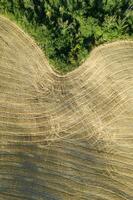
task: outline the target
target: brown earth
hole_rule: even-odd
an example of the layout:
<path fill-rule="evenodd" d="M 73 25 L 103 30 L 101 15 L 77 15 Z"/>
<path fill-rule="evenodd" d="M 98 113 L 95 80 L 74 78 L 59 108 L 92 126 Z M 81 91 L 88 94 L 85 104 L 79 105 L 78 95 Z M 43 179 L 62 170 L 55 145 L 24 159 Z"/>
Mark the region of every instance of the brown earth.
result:
<path fill-rule="evenodd" d="M 0 19 L 0 200 L 133 200 L 133 41 L 121 41 L 103 45 L 93 50 L 89 58 L 77 69 L 65 75 L 59 75 L 53 71 L 44 55 L 34 42 L 19 28 L 9 20 L 1 16 Z"/>

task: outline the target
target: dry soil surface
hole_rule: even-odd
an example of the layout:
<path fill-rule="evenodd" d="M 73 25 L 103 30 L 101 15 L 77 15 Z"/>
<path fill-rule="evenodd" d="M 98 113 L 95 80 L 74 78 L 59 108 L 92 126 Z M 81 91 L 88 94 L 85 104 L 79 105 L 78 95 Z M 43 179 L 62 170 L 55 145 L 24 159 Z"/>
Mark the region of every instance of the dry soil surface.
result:
<path fill-rule="evenodd" d="M 0 19 L 0 200 L 133 200 L 133 41 L 121 41 L 103 45 L 93 50 L 89 58 L 77 69 L 65 75 L 59 75 L 53 71 L 44 55 L 31 38 L 27 36 L 24 32 L 9 20 L 1 16 Z"/>

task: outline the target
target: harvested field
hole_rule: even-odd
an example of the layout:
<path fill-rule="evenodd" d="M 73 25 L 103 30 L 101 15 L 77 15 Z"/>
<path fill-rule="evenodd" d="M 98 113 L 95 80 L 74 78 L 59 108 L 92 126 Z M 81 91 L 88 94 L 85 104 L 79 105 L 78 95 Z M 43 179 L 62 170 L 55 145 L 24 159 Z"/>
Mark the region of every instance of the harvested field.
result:
<path fill-rule="evenodd" d="M 107 200 L 133 200 L 133 41 L 121 41 L 103 45 L 93 50 L 89 58 L 77 69 L 65 75 L 59 75 L 53 71 L 44 55 L 34 42 L 21 30 L 17 26 L 7 19 L 1 16 L 0 19 L 0 200 Z"/>

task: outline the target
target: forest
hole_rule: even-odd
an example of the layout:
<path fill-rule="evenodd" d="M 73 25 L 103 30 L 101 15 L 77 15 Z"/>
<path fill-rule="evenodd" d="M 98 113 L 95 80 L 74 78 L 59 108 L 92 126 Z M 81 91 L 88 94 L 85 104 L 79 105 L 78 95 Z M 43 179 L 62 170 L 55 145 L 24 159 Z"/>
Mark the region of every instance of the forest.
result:
<path fill-rule="evenodd" d="M 89 54 L 92 48 L 101 44 L 112 41 L 120 39 L 133 39 L 133 0 L 0 0 L 0 13 L 7 16 L 13 20 L 18 24 L 29 34 L 34 38 L 37 43 L 45 53 L 45 54 L 49 59 L 50 63 L 55 67 L 55 69 L 61 73 L 65 73 L 74 69 L 80 65 L 83 61 Z"/>

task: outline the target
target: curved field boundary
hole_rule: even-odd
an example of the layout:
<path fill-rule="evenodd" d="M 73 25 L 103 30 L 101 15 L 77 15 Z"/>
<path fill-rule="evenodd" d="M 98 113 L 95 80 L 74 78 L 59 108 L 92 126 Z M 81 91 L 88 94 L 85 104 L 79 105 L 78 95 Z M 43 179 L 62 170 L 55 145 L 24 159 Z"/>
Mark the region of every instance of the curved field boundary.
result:
<path fill-rule="evenodd" d="M 27 36 L 24 32 L 9 20 L 0 15 L 0 200 L 41 200 L 128 200 L 133 200 L 133 90 L 133 41 L 121 41 L 103 45 L 93 50 L 89 58 L 77 69 L 65 75 L 59 75 L 53 71 L 44 55 L 31 38 Z"/>

